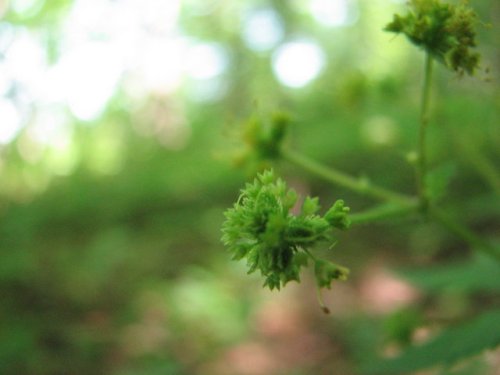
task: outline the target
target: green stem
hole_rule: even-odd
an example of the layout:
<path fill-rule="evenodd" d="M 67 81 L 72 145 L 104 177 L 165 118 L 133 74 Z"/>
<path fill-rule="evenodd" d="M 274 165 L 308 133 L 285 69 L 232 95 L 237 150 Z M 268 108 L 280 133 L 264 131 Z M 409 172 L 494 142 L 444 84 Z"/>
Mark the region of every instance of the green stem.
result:
<path fill-rule="evenodd" d="M 316 283 L 316 292 L 318 304 L 320 305 L 320 307 L 325 314 L 330 314 L 330 309 L 325 305 L 321 289 Z"/>
<path fill-rule="evenodd" d="M 322 291 L 317 281 L 315 284 L 317 300 L 320 307 L 325 314 L 330 314 L 330 310 L 326 305 L 323 298 Z M 306 253 L 313 261 L 315 264 L 317 261 L 317 259 L 309 250 L 305 249 L 304 250 Z"/>
<path fill-rule="evenodd" d="M 430 210 L 430 215 L 450 231 L 468 243 L 473 248 L 484 253 L 500 262 L 500 253 L 498 249 L 482 238 L 478 236 L 460 223 L 455 221 L 452 217 L 446 214 L 443 210 L 433 207 Z"/>
<path fill-rule="evenodd" d="M 413 198 L 372 184 L 364 179 L 355 178 L 345 173 L 321 164 L 312 159 L 290 150 L 284 149 L 281 153 L 282 157 L 293 164 L 302 168 L 330 182 L 347 188 L 364 195 L 370 196 L 383 201 L 388 201 L 404 205 L 411 205 L 415 202 Z"/>
<path fill-rule="evenodd" d="M 317 300 L 320 307 L 325 314 L 329 314 L 330 312 L 329 308 L 325 305 L 322 294 L 321 289 L 318 284 L 317 281 L 315 285 L 316 290 Z M 308 250 L 304 248 L 305 253 L 311 258 L 313 262 L 317 262 L 317 258 Z"/>
<path fill-rule="evenodd" d="M 355 225 L 362 224 L 393 218 L 397 218 L 413 213 L 417 212 L 418 206 L 417 202 L 415 203 L 406 205 L 384 204 L 368 210 L 367 211 L 349 215 L 350 222 Z"/>
<path fill-rule="evenodd" d="M 425 181 L 427 172 L 427 160 L 426 145 L 427 141 L 426 139 L 428 123 L 429 123 L 429 112 L 430 96 L 432 75 L 433 59 L 429 53 L 426 53 L 424 82 L 422 92 L 420 122 L 418 143 L 418 147 L 417 151 L 418 155 L 416 173 L 417 190 L 421 206 L 425 213 L 428 209 L 429 202 L 425 185 Z"/>
<path fill-rule="evenodd" d="M 315 262 L 317 261 L 317 258 L 307 249 L 303 249 L 306 254 Z"/>

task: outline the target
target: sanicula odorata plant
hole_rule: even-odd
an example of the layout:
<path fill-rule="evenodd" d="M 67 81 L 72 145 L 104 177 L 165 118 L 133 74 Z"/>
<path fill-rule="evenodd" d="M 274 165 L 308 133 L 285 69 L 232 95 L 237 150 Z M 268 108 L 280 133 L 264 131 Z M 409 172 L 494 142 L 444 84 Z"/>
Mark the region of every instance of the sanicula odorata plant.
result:
<path fill-rule="evenodd" d="M 500 262 L 500 255 L 498 248 L 476 234 L 449 215 L 439 206 L 439 194 L 434 191 L 432 177 L 428 172 L 426 138 L 429 121 L 429 108 L 433 67 L 433 60 L 438 61 L 453 72 L 473 74 L 479 63 L 479 54 L 471 49 L 476 46 L 476 34 L 475 27 L 478 22 L 476 14 L 466 3 L 450 4 L 435 0 L 410 0 L 409 5 L 410 11 L 406 16 L 396 15 L 384 30 L 406 35 L 412 43 L 425 51 L 425 58 L 420 115 L 416 145 L 417 156 L 415 170 L 416 195 L 408 195 L 371 183 L 369 179 L 356 177 L 330 166 L 326 166 L 285 146 L 284 141 L 290 120 L 288 116 L 279 113 L 268 120 L 253 116 L 242 129 L 243 152 L 238 155 L 238 161 L 259 169 L 266 168 L 277 160 L 288 162 L 334 184 L 383 203 L 363 212 L 348 214 L 349 210 L 340 198 L 322 217 L 319 213 L 318 198 L 305 197 L 300 209 L 294 208 L 297 202 L 297 194 L 270 170 L 257 175 L 253 183 L 247 184 L 234 206 L 226 211 L 226 220 L 223 225 L 223 241 L 235 260 L 246 259 L 250 273 L 259 270 L 264 278 L 264 286 L 278 290 L 291 280 L 300 281 L 300 270 L 311 260 L 314 264 L 314 273 L 318 289 L 331 286 L 333 280 L 346 280 L 348 269 L 317 257 L 312 252 L 319 245 L 330 247 L 333 242 L 332 229 L 345 229 L 352 225 L 411 215 L 438 223 L 474 248 Z M 318 293 L 324 311 L 329 311 L 323 304 Z"/>
<path fill-rule="evenodd" d="M 325 287 L 329 288 L 333 280 L 346 280 L 349 271 L 342 266 L 317 258 L 312 252 L 315 246 L 319 244 L 330 247 L 334 243 L 332 229 L 347 229 L 350 224 L 347 214 L 349 210 L 342 200 L 337 200 L 329 210 L 322 216 L 318 214 L 320 208 L 318 198 L 305 197 L 297 215 L 291 212 L 298 200 L 298 195 L 293 189 L 289 189 L 283 180 L 275 176 L 273 170 L 267 170 L 257 175 L 253 183 L 247 183 L 234 206 L 225 212 L 226 220 L 223 225 L 223 241 L 235 260 L 245 259 L 249 268 L 248 274 L 258 270 L 265 279 L 264 286 L 279 289 L 291 280 L 300 281 L 300 272 L 302 267 L 307 266 L 309 261 L 314 262 L 316 281 L 319 288 Z"/>

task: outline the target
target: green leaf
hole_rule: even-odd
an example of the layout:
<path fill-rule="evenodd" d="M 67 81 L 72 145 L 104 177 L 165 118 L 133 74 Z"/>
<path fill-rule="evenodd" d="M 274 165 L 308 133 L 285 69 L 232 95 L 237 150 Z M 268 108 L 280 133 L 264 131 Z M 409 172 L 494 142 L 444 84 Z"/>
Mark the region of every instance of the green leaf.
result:
<path fill-rule="evenodd" d="M 410 308 L 406 307 L 396 311 L 387 317 L 383 325 L 386 337 L 391 342 L 395 342 L 400 345 L 406 346 L 410 344 L 412 336 L 416 328 L 418 328 L 422 323 L 422 316 L 421 312 L 414 308 Z"/>
<path fill-rule="evenodd" d="M 485 350 L 494 348 L 500 344 L 500 310 L 491 310 L 470 321 L 458 326 L 453 327 L 446 330 L 428 342 L 420 346 L 411 347 L 397 358 L 368 363 L 362 370 L 362 374 L 381 374 L 385 375 L 398 374 L 402 374 L 428 368 L 437 365 L 451 365 L 457 361 L 479 353 Z"/>
<path fill-rule="evenodd" d="M 400 275 L 413 284 L 421 288 L 430 292 L 436 292 L 449 289 L 471 293 L 476 292 L 498 292 L 500 289 L 500 265 L 486 257 L 478 256 L 476 258 L 458 263 L 435 266 L 424 269 L 403 270 L 397 271 Z"/>
<path fill-rule="evenodd" d="M 452 179 L 456 174 L 456 165 L 453 163 L 446 163 L 430 171 L 427 175 L 426 182 L 426 186 L 429 197 L 432 201 L 436 201 L 441 199 L 442 197 L 446 195 L 449 185 Z"/>
<path fill-rule="evenodd" d="M 319 200 L 317 197 L 313 198 L 309 197 L 306 197 L 302 206 L 302 214 L 306 216 L 314 214 L 319 210 Z"/>

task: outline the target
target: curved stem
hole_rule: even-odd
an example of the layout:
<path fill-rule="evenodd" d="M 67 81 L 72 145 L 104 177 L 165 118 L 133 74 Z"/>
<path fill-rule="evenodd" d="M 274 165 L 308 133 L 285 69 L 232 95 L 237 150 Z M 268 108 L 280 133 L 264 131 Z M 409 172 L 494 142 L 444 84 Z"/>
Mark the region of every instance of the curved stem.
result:
<path fill-rule="evenodd" d="M 433 58 L 429 53 L 426 53 L 424 80 L 422 92 L 420 122 L 418 143 L 418 147 L 417 151 L 418 155 L 416 173 L 417 190 L 421 206 L 425 213 L 428 209 L 429 203 L 425 183 L 427 171 L 426 140 L 427 129 L 429 121 L 429 109 L 432 74 Z"/>
<path fill-rule="evenodd" d="M 349 215 L 349 219 L 353 225 L 363 224 L 381 220 L 405 216 L 412 213 L 416 213 L 418 209 L 418 205 L 416 201 L 415 203 L 406 205 L 386 204 L 381 205 L 363 212 L 358 213 Z"/>
<path fill-rule="evenodd" d="M 293 164 L 302 168 L 332 183 L 342 186 L 359 193 L 365 195 L 384 201 L 388 201 L 404 205 L 414 205 L 414 198 L 409 196 L 380 187 L 372 184 L 368 181 L 353 177 L 345 173 L 323 165 L 312 159 L 290 150 L 284 149 L 281 153 L 282 157 Z"/>
<path fill-rule="evenodd" d="M 330 309 L 325 305 L 321 289 L 316 283 L 316 292 L 318 304 L 320 305 L 320 307 L 325 314 L 330 314 Z"/>

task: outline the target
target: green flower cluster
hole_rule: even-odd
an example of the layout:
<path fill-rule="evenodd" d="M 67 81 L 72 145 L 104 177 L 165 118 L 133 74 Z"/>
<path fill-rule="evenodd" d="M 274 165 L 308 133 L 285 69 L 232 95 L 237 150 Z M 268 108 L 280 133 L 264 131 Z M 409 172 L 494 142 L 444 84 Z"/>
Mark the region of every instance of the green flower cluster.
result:
<path fill-rule="evenodd" d="M 347 214 L 349 210 L 341 200 L 336 201 L 323 217 L 317 214 L 319 209 L 318 198 L 305 197 L 300 214 L 294 215 L 290 212 L 298 200 L 296 192 L 288 188 L 284 181 L 276 178 L 272 170 L 268 170 L 257 176 L 253 183 L 247 183 L 235 205 L 225 212 L 226 220 L 223 225 L 223 235 L 222 240 L 232 254 L 234 260 L 247 259 L 250 274 L 258 269 L 265 278 L 264 286 L 279 289 L 291 280 L 301 281 L 299 275 L 302 266 L 307 266 L 309 257 L 315 262 L 316 278 L 319 287 L 329 287 L 333 279 L 346 280 L 348 272 L 346 268 L 316 258 L 308 251 L 319 242 L 332 240 L 331 228 L 347 229 L 350 223 Z"/>
<path fill-rule="evenodd" d="M 405 16 L 395 15 L 393 21 L 386 26 L 385 31 L 405 34 L 412 43 L 424 49 L 444 65 L 462 75 L 465 71 L 471 76 L 479 65 L 480 55 L 469 50 L 476 45 L 476 32 L 474 28 L 477 21 L 477 14 L 465 4 L 445 4 L 437 0 L 410 0 L 411 12 Z"/>
<path fill-rule="evenodd" d="M 267 166 L 269 161 L 275 160 L 280 157 L 281 149 L 290 121 L 290 117 L 286 113 L 278 112 L 273 114 L 269 120 L 265 121 L 259 117 L 255 116 L 250 118 L 244 125 L 241 131 L 240 137 L 243 144 L 242 151 L 235 155 L 234 160 L 237 165 L 245 165 L 249 166 L 251 170 L 263 170 L 262 166 Z"/>

